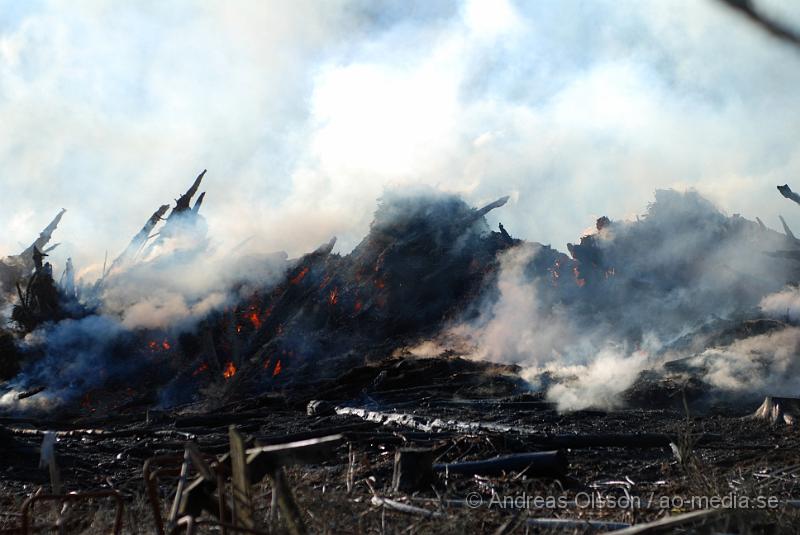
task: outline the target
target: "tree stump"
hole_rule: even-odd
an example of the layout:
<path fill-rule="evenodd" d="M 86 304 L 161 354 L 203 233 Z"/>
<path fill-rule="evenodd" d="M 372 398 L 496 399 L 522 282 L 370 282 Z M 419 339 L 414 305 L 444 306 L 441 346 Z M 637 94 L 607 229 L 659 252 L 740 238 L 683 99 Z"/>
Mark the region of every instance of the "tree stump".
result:
<path fill-rule="evenodd" d="M 433 462 L 433 450 L 422 448 L 401 448 L 395 453 L 393 480 L 393 490 L 408 492 L 418 490 L 424 488 L 434 481 Z"/>
<path fill-rule="evenodd" d="M 775 425 L 783 424 L 790 425 L 794 425 L 800 415 L 800 399 L 795 398 L 777 397 L 768 396 L 752 416 L 752 418 L 763 420 Z"/>

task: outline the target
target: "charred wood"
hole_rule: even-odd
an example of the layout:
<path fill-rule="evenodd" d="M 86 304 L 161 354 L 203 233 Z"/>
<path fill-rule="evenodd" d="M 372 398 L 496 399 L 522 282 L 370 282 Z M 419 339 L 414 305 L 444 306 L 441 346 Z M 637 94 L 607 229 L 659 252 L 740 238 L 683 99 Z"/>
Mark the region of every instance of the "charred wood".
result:
<path fill-rule="evenodd" d="M 154 212 L 139 232 L 132 239 L 127 247 L 112 263 L 109 272 L 113 272 L 118 269 L 122 268 L 134 261 L 136 257 L 145 245 L 150 236 L 150 234 L 158 223 L 162 220 L 164 215 L 169 209 L 169 205 L 162 205 Z"/>
<path fill-rule="evenodd" d="M 763 420 L 773 424 L 779 424 L 794 425 L 800 415 L 800 399 L 795 398 L 777 397 L 768 396 L 751 417 L 754 419 Z"/>
<path fill-rule="evenodd" d="M 404 491 L 404 492 L 420 490 L 431 484 L 434 480 L 433 464 L 434 452 L 432 449 L 422 448 L 401 448 L 395 452 L 392 487 L 395 492 Z"/>
<path fill-rule="evenodd" d="M 556 477 L 564 475 L 567 470 L 568 463 L 566 454 L 562 451 L 549 451 L 545 452 L 524 453 L 497 457 L 492 459 L 441 464 L 433 464 L 433 470 L 450 474 L 491 476 L 511 472 L 519 472 L 524 471 L 527 476 L 534 477 Z"/>

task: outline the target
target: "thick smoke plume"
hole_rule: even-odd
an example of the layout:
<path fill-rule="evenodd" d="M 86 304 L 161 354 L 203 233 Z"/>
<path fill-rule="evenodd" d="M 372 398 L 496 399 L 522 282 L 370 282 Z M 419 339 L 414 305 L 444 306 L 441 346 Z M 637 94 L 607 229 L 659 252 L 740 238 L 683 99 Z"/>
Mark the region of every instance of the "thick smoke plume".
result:
<path fill-rule="evenodd" d="M 787 238 L 739 216 L 728 217 L 696 193 L 659 190 L 647 212 L 630 221 L 598 220 L 598 229 L 571 246 L 572 258 L 561 256 L 548 248 L 527 243 L 502 253 L 496 293 L 491 294 L 479 320 L 461 324 L 450 331 L 473 342 L 475 357 L 525 365 L 525 374 L 534 385 L 548 387 L 548 396 L 563 409 L 617 406 L 623 402 L 620 395 L 636 381 L 641 370 L 660 367 L 665 361 L 692 356 L 699 349 L 710 363 L 700 375 L 719 390 L 761 393 L 769 386 L 785 391 L 791 380 L 796 337 L 792 329 L 742 340 L 705 350 L 713 342 L 702 328 L 762 314 L 790 317 L 797 291 L 779 289 L 797 273 L 793 262 L 766 254 L 786 246 Z"/>

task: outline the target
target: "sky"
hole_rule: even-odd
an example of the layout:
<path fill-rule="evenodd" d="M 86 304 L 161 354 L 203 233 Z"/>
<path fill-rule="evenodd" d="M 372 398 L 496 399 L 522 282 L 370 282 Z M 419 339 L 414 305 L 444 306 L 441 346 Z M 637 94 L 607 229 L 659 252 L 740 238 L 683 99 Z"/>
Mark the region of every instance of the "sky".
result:
<path fill-rule="evenodd" d="M 340 0 L 200 1 L 0 0 L 0 255 L 19 253 L 62 207 L 68 209 L 55 240 L 62 243 L 53 260 L 57 267 L 70 255 L 82 273 L 96 272 L 107 250 L 113 259 L 159 205 L 176 198 L 206 168 L 204 210 L 216 249 L 224 252 L 250 236 L 249 248 L 299 255 L 338 235 L 337 252 L 348 253 L 367 232 L 377 201 L 386 189 L 420 185 L 460 194 L 475 207 L 510 194 L 510 204 L 488 215 L 492 226 L 501 220 L 512 235 L 564 248 L 603 214 L 619 220 L 644 211 L 656 188 L 696 189 L 729 214 L 738 213 L 779 228 L 779 213 L 800 233 L 800 209 L 779 196 L 774 186 L 800 178 L 800 51 L 775 40 L 715 0 L 586 0 L 348 1 Z M 759 0 L 758 7 L 800 29 L 800 5 Z"/>

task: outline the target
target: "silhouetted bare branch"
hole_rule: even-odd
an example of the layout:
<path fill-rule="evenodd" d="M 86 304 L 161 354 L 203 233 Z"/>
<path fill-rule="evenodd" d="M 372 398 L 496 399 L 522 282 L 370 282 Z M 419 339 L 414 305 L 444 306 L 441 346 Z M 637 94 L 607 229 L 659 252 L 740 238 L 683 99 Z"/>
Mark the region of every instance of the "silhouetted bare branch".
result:
<path fill-rule="evenodd" d="M 747 17 L 754 23 L 773 36 L 790 43 L 800 48 L 800 33 L 790 28 L 781 22 L 772 19 L 758 12 L 754 6 L 752 0 L 719 0 L 719 1 L 743 14 Z"/>

